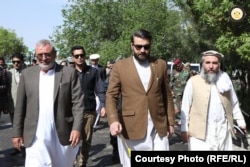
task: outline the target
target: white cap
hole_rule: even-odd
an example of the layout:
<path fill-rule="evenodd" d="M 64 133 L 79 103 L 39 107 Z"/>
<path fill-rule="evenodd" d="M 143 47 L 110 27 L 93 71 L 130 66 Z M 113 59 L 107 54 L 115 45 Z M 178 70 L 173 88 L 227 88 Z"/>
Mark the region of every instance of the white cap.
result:
<path fill-rule="evenodd" d="M 89 59 L 90 57 L 90 60 L 99 59 L 100 57 L 100 55 L 98 54 L 94 54 L 90 55 Z"/>
<path fill-rule="evenodd" d="M 203 51 L 202 56 L 210 55 L 208 56 L 213 55 L 214 55 L 221 58 L 224 58 L 224 55 L 216 51 L 212 50 L 209 50 L 204 52 Z"/>

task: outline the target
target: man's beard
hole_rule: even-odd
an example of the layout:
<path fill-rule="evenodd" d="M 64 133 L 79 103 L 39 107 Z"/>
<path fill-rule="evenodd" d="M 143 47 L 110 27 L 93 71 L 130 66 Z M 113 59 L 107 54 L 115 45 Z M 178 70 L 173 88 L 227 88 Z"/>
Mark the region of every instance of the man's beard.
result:
<path fill-rule="evenodd" d="M 133 50 L 133 55 L 138 62 L 140 63 L 144 63 L 148 62 L 149 58 L 149 54 L 146 54 L 145 52 L 144 56 L 145 58 L 144 59 L 140 58 L 138 54 L 136 54 Z"/>
<path fill-rule="evenodd" d="M 39 67 L 44 71 L 48 71 L 49 70 L 54 66 L 54 62 L 51 62 L 47 65 L 40 63 L 39 62 Z"/>
<path fill-rule="evenodd" d="M 206 82 L 211 84 L 212 83 L 216 83 L 216 82 L 218 79 L 220 71 L 219 69 L 219 72 L 215 73 L 209 73 L 205 71 L 203 67 L 202 66 L 200 73 L 201 76 Z"/>

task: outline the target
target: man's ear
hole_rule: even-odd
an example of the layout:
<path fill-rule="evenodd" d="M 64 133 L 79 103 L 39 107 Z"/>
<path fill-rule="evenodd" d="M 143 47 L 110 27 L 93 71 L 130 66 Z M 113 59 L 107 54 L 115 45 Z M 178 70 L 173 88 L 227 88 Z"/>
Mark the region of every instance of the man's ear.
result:
<path fill-rule="evenodd" d="M 131 43 L 131 50 L 133 50 L 133 43 Z"/>

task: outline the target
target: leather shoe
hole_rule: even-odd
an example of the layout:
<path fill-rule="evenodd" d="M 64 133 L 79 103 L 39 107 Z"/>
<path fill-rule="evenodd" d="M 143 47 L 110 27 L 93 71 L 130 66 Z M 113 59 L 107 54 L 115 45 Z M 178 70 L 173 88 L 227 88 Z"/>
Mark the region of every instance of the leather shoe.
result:
<path fill-rule="evenodd" d="M 119 155 L 118 151 L 113 151 L 112 157 L 111 158 L 114 164 L 115 163 L 119 163 L 120 161 Z"/>

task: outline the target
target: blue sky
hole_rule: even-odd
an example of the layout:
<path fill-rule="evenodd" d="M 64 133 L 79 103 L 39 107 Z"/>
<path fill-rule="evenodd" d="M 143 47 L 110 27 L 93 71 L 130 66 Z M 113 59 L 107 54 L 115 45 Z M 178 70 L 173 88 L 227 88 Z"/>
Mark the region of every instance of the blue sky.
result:
<path fill-rule="evenodd" d="M 24 44 L 31 49 L 33 49 L 37 41 L 41 39 L 48 39 L 50 35 L 52 35 L 54 28 L 59 25 L 62 25 L 63 21 L 63 17 L 61 15 L 61 11 L 66 4 L 68 3 L 67 0 L 0 0 L 0 27 L 11 30 L 15 31 L 16 35 L 23 38 Z"/>

